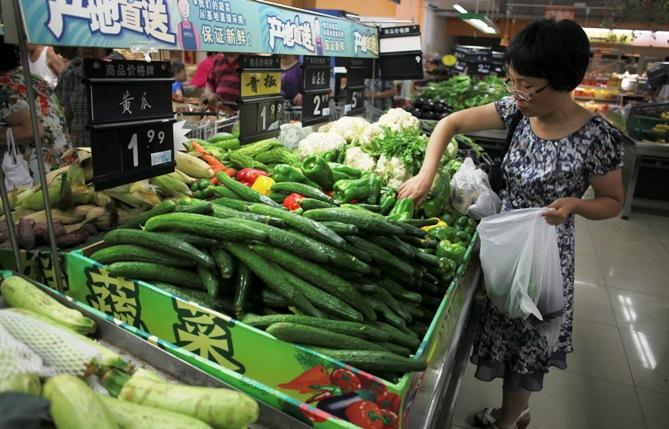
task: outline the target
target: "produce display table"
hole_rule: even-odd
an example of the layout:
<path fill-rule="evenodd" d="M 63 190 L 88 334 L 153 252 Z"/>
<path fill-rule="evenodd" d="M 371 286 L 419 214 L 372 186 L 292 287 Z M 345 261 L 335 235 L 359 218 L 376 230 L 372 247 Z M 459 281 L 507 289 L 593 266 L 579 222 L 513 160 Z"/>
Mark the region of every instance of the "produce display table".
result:
<path fill-rule="evenodd" d="M 507 130 L 484 130 L 486 131 L 481 131 L 466 133 L 467 136 L 475 140 L 478 144 L 482 146 L 492 159 L 502 156 L 505 152 L 504 144 L 506 139 Z"/>
<path fill-rule="evenodd" d="M 631 150 L 626 155 L 626 160 L 629 165 L 624 166 L 627 171 L 630 179 L 627 182 L 625 192 L 625 201 L 622 216 L 624 219 L 628 219 L 631 213 L 633 203 L 638 181 L 639 172 L 642 167 L 653 167 L 653 164 L 658 163 L 665 165 L 669 162 L 669 144 L 647 143 L 635 139 L 634 145 L 625 146 Z M 669 175 L 664 167 L 658 167 L 666 172 L 664 173 Z"/>

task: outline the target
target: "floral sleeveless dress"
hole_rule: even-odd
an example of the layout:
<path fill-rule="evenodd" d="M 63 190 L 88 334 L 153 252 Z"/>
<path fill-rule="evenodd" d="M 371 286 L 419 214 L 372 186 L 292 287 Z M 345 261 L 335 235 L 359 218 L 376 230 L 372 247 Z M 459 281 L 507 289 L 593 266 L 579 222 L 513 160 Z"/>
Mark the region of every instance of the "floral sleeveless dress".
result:
<path fill-rule="evenodd" d="M 604 175 L 611 171 L 622 167 L 623 145 L 618 131 L 601 118 L 595 116 L 575 133 L 560 139 L 544 140 L 533 133 L 528 117 L 523 117 L 515 130 L 510 148 L 502 163 L 503 174 L 507 187 L 501 194 L 503 211 L 515 209 L 547 206 L 557 199 L 567 197 L 581 198 L 589 186 L 589 176 Z M 503 390 L 512 392 L 517 390 L 540 391 L 543 386 L 543 378 L 551 365 L 562 369 L 566 369 L 566 354 L 573 350 L 572 341 L 573 305 L 574 299 L 575 222 L 573 214 L 568 221 L 558 227 L 558 244 L 560 253 L 564 295 L 564 307 L 558 340 L 553 346 L 549 346 L 545 336 L 533 323 L 519 319 L 510 319 L 489 303 L 481 319 L 481 326 L 476 335 L 471 361 L 478 366 L 475 376 L 484 381 L 490 381 L 496 378 L 504 378 Z M 513 97 L 505 97 L 494 104 L 504 123 L 508 126 L 517 110 Z"/>

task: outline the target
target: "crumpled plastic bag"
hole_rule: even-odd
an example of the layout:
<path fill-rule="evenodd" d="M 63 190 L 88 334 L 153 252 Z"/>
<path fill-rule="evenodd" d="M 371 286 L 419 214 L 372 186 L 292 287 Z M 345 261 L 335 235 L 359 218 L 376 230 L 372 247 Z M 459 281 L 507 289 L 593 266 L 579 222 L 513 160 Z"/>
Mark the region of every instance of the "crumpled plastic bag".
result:
<path fill-rule="evenodd" d="M 481 219 L 494 214 L 498 213 L 501 206 L 501 200 L 492 190 L 488 181 L 487 174 L 482 170 L 476 167 L 471 158 L 466 158 L 461 167 L 456 173 L 451 180 L 451 204 L 457 211 L 476 219 Z"/>

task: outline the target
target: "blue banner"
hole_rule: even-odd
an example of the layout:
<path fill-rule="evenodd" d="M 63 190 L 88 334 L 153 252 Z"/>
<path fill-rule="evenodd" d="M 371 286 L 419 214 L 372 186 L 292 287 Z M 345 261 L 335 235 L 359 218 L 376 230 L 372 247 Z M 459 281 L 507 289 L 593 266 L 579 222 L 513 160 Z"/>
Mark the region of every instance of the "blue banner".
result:
<path fill-rule="evenodd" d="M 33 44 L 129 48 L 133 45 L 151 45 L 159 49 L 177 49 L 206 51 L 314 55 L 369 58 L 378 57 L 378 33 L 376 28 L 344 19 L 248 0 L 20 0 L 28 41 Z"/>

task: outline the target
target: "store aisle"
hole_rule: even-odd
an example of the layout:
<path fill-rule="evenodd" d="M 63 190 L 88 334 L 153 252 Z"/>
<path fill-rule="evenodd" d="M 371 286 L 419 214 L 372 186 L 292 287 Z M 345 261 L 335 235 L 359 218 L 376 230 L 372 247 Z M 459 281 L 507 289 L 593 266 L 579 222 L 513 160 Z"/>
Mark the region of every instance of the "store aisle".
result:
<path fill-rule="evenodd" d="M 615 219 L 597 222 L 578 219 L 577 226 L 574 345 L 576 350 L 568 356 L 568 369 L 563 371 L 553 368 L 545 380 L 545 390 L 531 399 L 532 429 L 657 429 L 669 427 L 669 217 L 633 213 L 630 220 Z M 502 382 L 488 383 L 480 382 L 473 377 L 473 366 L 469 365 L 456 405 L 452 428 L 470 428 L 470 416 L 473 411 L 499 405 Z"/>

